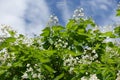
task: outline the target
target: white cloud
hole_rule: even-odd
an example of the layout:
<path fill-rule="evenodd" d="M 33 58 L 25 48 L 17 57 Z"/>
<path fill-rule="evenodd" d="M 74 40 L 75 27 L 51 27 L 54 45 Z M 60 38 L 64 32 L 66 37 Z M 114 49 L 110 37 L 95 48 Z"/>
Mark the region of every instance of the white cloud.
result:
<path fill-rule="evenodd" d="M 0 0 L 0 24 L 5 24 L 9 25 L 15 29 L 20 33 L 37 33 L 37 34 L 41 32 L 41 31 L 44 27 L 48 20 L 49 14 L 50 16 L 49 6 L 47 4 L 46 0 L 13 0 Z M 114 0 L 89 0 L 86 1 L 82 0 L 80 1 L 80 5 L 78 5 L 79 3 L 77 4 L 73 2 L 75 1 L 61 0 L 60 1 L 56 1 L 57 3 L 56 5 L 59 10 L 61 10 L 58 12 L 62 13 L 62 18 L 66 24 L 69 18 L 71 18 L 72 14 L 73 14 L 73 10 L 75 7 L 76 5 L 84 7 L 87 11 L 88 9 L 88 15 L 91 11 L 90 16 L 100 16 L 100 18 L 105 18 L 105 17 L 107 18 L 101 21 L 100 22 L 104 23 L 102 24 L 107 24 L 118 21 L 119 20 L 120 22 L 120 19 L 116 18 L 115 15 L 115 11 L 112 9 L 114 9 L 116 4 Z M 106 13 L 105 11 L 109 11 L 112 10 L 114 11 L 110 13 Z M 71 6 L 72 3 L 72 7 Z M 54 4 L 53 6 L 55 6 Z M 73 6 L 74 8 L 72 8 Z"/>
<path fill-rule="evenodd" d="M 100 25 L 107 25 L 108 23 L 108 25 L 113 23 L 119 20 L 115 15 L 115 11 L 117 3 L 116 4 L 115 0 L 92 0 L 88 1 L 81 1 L 81 6 L 83 6 L 85 8 L 87 8 L 85 9 L 89 11 L 87 11 L 89 15 L 95 17 L 93 18 L 97 18 L 97 20 L 100 20 L 98 21 L 102 24 Z"/>
<path fill-rule="evenodd" d="M 24 27 L 24 21 L 22 17 L 23 17 L 25 9 L 26 9 L 26 0 L 16 0 L 18 1 L 14 0 L 4 0 L 0 1 L 0 24 L 4 24 L 9 25 L 15 29 L 18 30 L 19 33 L 25 33 L 24 30 L 25 25 Z"/>
<path fill-rule="evenodd" d="M 71 15 L 70 8 L 69 10 L 69 5 L 67 4 L 67 0 L 62 0 L 64 1 L 60 1 L 56 4 L 58 8 L 58 10 L 59 8 L 62 13 L 62 17 L 65 23 L 69 20 L 67 19 L 70 19 Z"/>
<path fill-rule="evenodd" d="M 0 0 L 0 24 L 4 24 L 9 25 L 19 32 L 20 33 L 24 33 L 22 34 L 29 33 L 39 33 L 43 27 L 47 21 L 48 19 L 48 17 L 50 14 L 48 7 L 45 1 L 46 0 L 33 0 L 35 1 L 31 0 Z M 26 19 L 32 22 L 29 25 L 28 22 L 25 22 L 25 18 L 28 18 Z"/>
<path fill-rule="evenodd" d="M 34 0 L 34 3 L 33 0 L 31 0 L 30 2 L 29 0 L 28 7 L 26 10 L 26 13 L 25 18 L 30 21 L 30 23 L 26 23 L 26 27 L 27 25 L 26 30 L 30 30 L 25 32 L 28 32 L 29 35 L 29 32 L 36 33 L 37 33 L 37 34 L 41 32 L 41 30 L 45 27 L 43 26 L 47 26 L 44 24 L 46 24 L 50 15 L 49 8 L 46 3 L 45 0 Z"/>
<path fill-rule="evenodd" d="M 88 13 L 90 17 L 91 16 L 95 18 L 96 18 L 97 22 L 99 20 L 98 24 L 99 23 L 103 23 L 101 24 L 104 25 L 112 23 L 118 20 L 118 18 L 116 18 L 114 13 L 115 13 L 114 7 L 115 9 L 116 7 L 115 8 L 116 2 L 114 0 L 108 1 L 110 0 L 89 0 L 91 1 L 87 0 L 88 1 L 81 0 L 80 3 L 76 4 L 77 3 L 73 3 L 75 2 L 73 1 L 61 0 L 63 1 L 58 1 L 56 5 L 57 5 L 58 9 L 60 9 L 60 11 L 62 14 L 63 19 L 65 23 L 66 23 L 68 19 L 70 19 L 73 13 L 72 9 L 73 11 L 73 8 L 70 6 L 74 4 L 74 9 L 76 5 L 78 5 L 78 7 L 82 7 L 85 8 L 86 12 L 87 10 L 87 15 Z"/>
<path fill-rule="evenodd" d="M 108 7 L 107 6 L 102 4 L 101 6 L 100 4 L 100 8 L 104 10 L 108 10 Z"/>

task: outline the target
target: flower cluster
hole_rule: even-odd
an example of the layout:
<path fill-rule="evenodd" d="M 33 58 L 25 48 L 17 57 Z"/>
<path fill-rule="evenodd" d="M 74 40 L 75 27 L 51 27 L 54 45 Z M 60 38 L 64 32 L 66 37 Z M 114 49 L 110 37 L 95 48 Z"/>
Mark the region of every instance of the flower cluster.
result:
<path fill-rule="evenodd" d="M 30 46 L 32 45 L 34 40 L 32 38 L 24 37 L 26 36 L 18 38 L 17 38 L 15 42 L 10 44 L 15 45 L 24 44 L 29 47 Z"/>
<path fill-rule="evenodd" d="M 5 37 L 10 37 L 11 36 L 11 32 L 14 33 L 16 33 L 13 35 L 17 36 L 15 35 L 17 32 L 16 31 L 12 29 L 13 28 L 8 25 L 0 25 L 0 37 L 7 38 Z"/>
<path fill-rule="evenodd" d="M 96 74 L 92 74 L 91 73 L 90 78 L 84 76 L 80 79 L 83 80 L 101 80 L 97 78 Z"/>
<path fill-rule="evenodd" d="M 77 63 L 79 59 L 78 57 L 75 58 L 71 56 L 73 55 L 67 55 L 63 58 L 64 61 L 63 65 L 65 66 L 74 67 Z"/>
<path fill-rule="evenodd" d="M 10 35 L 8 31 L 12 30 L 10 26 L 4 25 L 0 25 L 0 37 L 9 37 Z"/>
<path fill-rule="evenodd" d="M 92 30 L 92 33 L 95 33 L 94 32 L 99 30 L 99 26 L 96 25 Z M 93 35 L 94 35 L 95 34 L 93 34 Z"/>
<path fill-rule="evenodd" d="M 113 43 L 118 46 L 120 46 L 120 38 L 115 38 L 117 39 L 114 39 Z"/>
<path fill-rule="evenodd" d="M 58 20 L 57 16 L 51 15 L 48 22 L 48 26 L 51 26 L 49 27 L 53 26 L 58 25 L 59 20 Z"/>
<path fill-rule="evenodd" d="M 73 15 L 73 19 L 78 20 L 81 18 L 85 17 L 84 16 L 83 8 L 79 8 L 75 10 Z"/>
<path fill-rule="evenodd" d="M 96 50 L 92 50 L 90 47 L 86 46 L 82 55 L 80 56 L 83 58 L 78 61 L 80 64 L 91 64 L 94 60 L 98 58 L 98 53 L 97 55 Z"/>
<path fill-rule="evenodd" d="M 3 48 L 0 52 L 0 65 L 1 65 L 7 62 L 8 67 L 9 66 L 13 65 L 9 62 L 11 61 L 14 61 L 15 59 L 15 54 L 13 53 L 9 54 L 11 53 L 8 53 L 7 48 Z"/>
<path fill-rule="evenodd" d="M 23 75 L 21 76 L 23 80 L 24 79 L 32 79 L 30 78 L 35 79 L 41 79 L 42 78 L 43 80 L 43 75 L 41 75 L 41 70 L 39 66 L 37 65 L 39 64 L 35 64 L 32 68 L 32 65 L 28 64 L 26 66 L 27 68 Z"/>
<path fill-rule="evenodd" d="M 69 56 L 65 56 L 63 59 L 64 61 L 63 65 L 66 66 L 70 67 L 69 72 L 72 73 L 72 71 L 73 71 L 75 66 L 81 64 L 91 64 L 93 62 L 91 61 L 98 57 L 98 55 L 90 56 L 91 55 L 82 56 L 82 58 L 74 57 L 73 58 L 70 54 Z"/>
<path fill-rule="evenodd" d="M 61 48 L 67 48 L 68 44 L 69 43 L 61 39 L 58 39 L 54 44 L 56 48 L 60 49 Z"/>
<path fill-rule="evenodd" d="M 3 42 L 5 39 L 10 37 L 13 36 L 14 36 L 16 39 L 18 35 L 16 31 L 11 28 L 10 26 L 6 25 L 0 25 L 0 42 Z"/>
<path fill-rule="evenodd" d="M 117 76 L 116 80 L 120 80 L 120 69 L 117 74 Z"/>
<path fill-rule="evenodd" d="M 100 27 L 102 28 L 100 29 L 102 33 L 109 32 L 109 31 L 113 31 L 113 28 L 115 28 L 111 25 L 107 26 Z"/>
<path fill-rule="evenodd" d="M 120 38 L 114 38 L 116 39 L 110 38 L 109 37 L 103 41 L 104 43 L 111 42 L 117 46 L 119 47 L 120 45 Z"/>
<path fill-rule="evenodd" d="M 118 50 L 112 48 L 107 46 L 106 48 L 106 52 L 109 53 L 108 57 L 111 58 L 115 57 L 119 57 L 120 56 L 118 52 Z"/>
<path fill-rule="evenodd" d="M 9 58 L 11 57 L 9 55 L 6 48 L 5 48 L 1 50 L 0 53 L 0 60 L 2 63 L 6 63 L 4 62 Z"/>
<path fill-rule="evenodd" d="M 118 9 L 120 9 L 120 1 L 118 4 Z"/>
<path fill-rule="evenodd" d="M 92 74 L 91 76 L 90 74 L 90 79 L 88 80 L 101 80 L 97 78 L 96 74 Z"/>
<path fill-rule="evenodd" d="M 63 57 L 64 62 L 63 65 L 66 66 L 70 67 L 69 72 L 71 75 L 73 71 L 74 70 L 74 66 L 77 65 L 78 61 L 79 58 L 77 57 L 75 58 L 71 56 L 73 55 L 65 55 L 64 59 Z"/>
<path fill-rule="evenodd" d="M 27 46 L 31 46 L 33 44 L 33 40 L 34 39 L 25 37 L 23 40 L 22 44 L 26 44 Z"/>
<path fill-rule="evenodd" d="M 86 47 L 86 48 L 81 56 L 82 57 L 75 57 L 77 56 L 73 57 L 72 55 L 65 55 L 63 59 L 64 61 L 63 65 L 66 66 L 70 67 L 69 73 L 70 72 L 71 73 L 74 69 L 75 66 L 81 64 L 90 64 L 94 61 L 97 61 L 98 55 L 94 49 L 93 51 L 90 47 Z"/>

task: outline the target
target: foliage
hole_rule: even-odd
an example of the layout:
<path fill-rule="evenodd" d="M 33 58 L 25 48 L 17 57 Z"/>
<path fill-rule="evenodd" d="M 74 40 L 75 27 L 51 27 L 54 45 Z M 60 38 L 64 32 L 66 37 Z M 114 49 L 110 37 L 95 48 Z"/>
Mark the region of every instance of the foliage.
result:
<path fill-rule="evenodd" d="M 98 28 L 98 27 L 91 18 L 86 19 L 80 18 L 79 20 L 71 19 L 69 21 L 66 25 L 65 27 L 59 25 L 55 26 L 49 26 L 44 29 L 40 35 L 33 38 L 28 38 L 25 36 L 14 31 L 10 29 L 6 26 L 5 25 L 1 26 L 2 28 L 3 33 L 8 34 L 7 36 L 3 35 L 0 41 L 0 80 L 53 80 L 116 80 L 114 79 L 119 80 L 120 78 L 120 45 L 118 45 L 114 42 L 110 41 L 107 41 L 108 38 L 115 39 L 120 37 L 120 26 L 116 26 L 116 28 L 114 28 L 114 31 L 102 32 Z"/>
<path fill-rule="evenodd" d="M 117 13 L 116 16 L 120 16 L 120 9 L 117 9 Z"/>

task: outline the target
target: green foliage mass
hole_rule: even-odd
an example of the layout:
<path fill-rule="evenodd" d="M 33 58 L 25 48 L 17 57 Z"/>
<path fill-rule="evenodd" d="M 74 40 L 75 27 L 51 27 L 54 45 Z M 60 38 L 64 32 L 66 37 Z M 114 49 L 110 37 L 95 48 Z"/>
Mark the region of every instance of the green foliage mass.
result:
<path fill-rule="evenodd" d="M 3 38 L 0 42 L 0 80 L 83 80 L 84 76 L 85 80 L 93 80 L 93 78 L 91 79 L 91 76 L 94 75 L 94 80 L 110 80 L 114 80 L 120 76 L 120 45 L 115 44 L 114 42 L 106 41 L 106 39 L 111 38 L 111 39 L 120 38 L 120 26 L 116 26 L 113 31 L 103 32 L 100 31 L 97 27 L 97 26 L 91 18 L 87 19 L 80 18 L 79 20 L 70 19 L 68 23 L 67 23 L 65 27 L 59 25 L 50 27 L 48 26 L 44 29 L 40 35 L 33 38 L 27 39 L 24 35 L 20 34 L 16 37 L 16 32 L 9 30 L 7 32 L 11 35 L 9 37 Z M 120 13 L 120 10 L 117 10 L 117 14 L 119 17 Z"/>
<path fill-rule="evenodd" d="M 117 13 L 116 16 L 120 16 L 120 9 L 117 9 Z"/>

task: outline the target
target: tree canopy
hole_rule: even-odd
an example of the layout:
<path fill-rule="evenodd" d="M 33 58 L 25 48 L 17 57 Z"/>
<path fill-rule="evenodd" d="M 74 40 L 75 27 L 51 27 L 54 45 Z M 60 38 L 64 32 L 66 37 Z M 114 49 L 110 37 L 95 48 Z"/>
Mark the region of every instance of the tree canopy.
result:
<path fill-rule="evenodd" d="M 120 38 L 120 25 L 116 25 L 113 31 L 106 31 L 102 32 L 99 28 L 99 26 L 91 19 L 93 18 L 89 18 L 81 17 L 85 14 L 82 14 L 80 10 L 80 9 L 77 10 L 81 13 L 80 14 L 75 14 L 73 19 L 70 19 L 66 25 L 67 26 L 62 26 L 57 23 L 57 20 L 55 21 L 51 21 L 55 23 L 55 25 L 49 23 L 43 30 L 41 34 L 32 38 L 29 38 L 21 34 L 19 34 L 6 25 L 2 25 L 1 28 L 2 33 L 0 40 L 0 80 L 53 80 L 119 80 L 120 78 L 120 45 L 118 41 L 116 40 Z M 120 17 L 120 10 L 119 7 L 116 11 L 116 16 Z M 52 16 L 51 18 L 57 19 Z M 112 41 L 108 40 L 111 39 Z"/>

